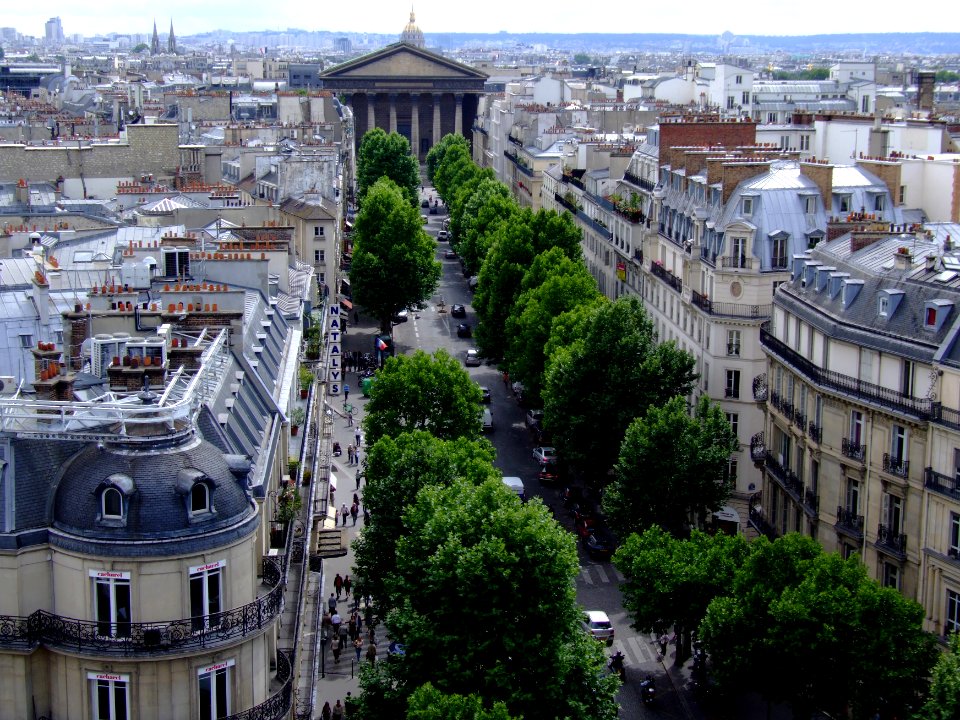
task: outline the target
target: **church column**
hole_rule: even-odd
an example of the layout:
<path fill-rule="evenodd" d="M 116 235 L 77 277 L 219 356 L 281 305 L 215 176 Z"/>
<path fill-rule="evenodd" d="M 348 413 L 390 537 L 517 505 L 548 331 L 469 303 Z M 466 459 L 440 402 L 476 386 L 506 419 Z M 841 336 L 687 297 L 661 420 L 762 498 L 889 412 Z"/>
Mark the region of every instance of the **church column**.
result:
<path fill-rule="evenodd" d="M 458 92 L 455 96 L 456 105 L 455 108 L 455 126 L 454 130 L 455 134 L 460 135 L 462 134 L 463 101 L 464 95 Z"/>
<path fill-rule="evenodd" d="M 411 147 L 413 157 L 419 159 L 420 138 L 419 127 L 419 93 L 412 93 L 410 97 L 411 99 Z"/>
<path fill-rule="evenodd" d="M 438 144 L 441 138 L 441 123 L 440 108 L 442 93 L 433 93 L 433 134 L 431 145 L 434 146 Z"/>
<path fill-rule="evenodd" d="M 373 130 L 376 126 L 375 113 L 375 94 L 367 93 L 367 131 Z"/>
<path fill-rule="evenodd" d="M 396 107 L 397 95 L 396 93 L 389 93 L 389 132 L 393 133 L 397 132 L 397 111 Z"/>

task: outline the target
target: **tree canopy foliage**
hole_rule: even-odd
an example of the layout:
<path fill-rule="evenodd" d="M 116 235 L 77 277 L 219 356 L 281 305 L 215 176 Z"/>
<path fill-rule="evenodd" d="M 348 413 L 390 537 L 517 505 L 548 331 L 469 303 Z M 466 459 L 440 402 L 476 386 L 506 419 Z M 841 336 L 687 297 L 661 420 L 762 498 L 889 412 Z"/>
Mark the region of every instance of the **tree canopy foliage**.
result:
<path fill-rule="evenodd" d="M 558 525 L 548 510 L 538 500 L 524 504 L 499 480 L 476 486 L 460 481 L 448 487 L 430 485 L 421 490 L 403 519 L 406 532 L 397 544 L 396 565 L 387 583 L 406 592 L 403 605 L 390 613 L 386 621 L 390 635 L 405 644 L 405 656 L 362 672 L 364 717 L 393 717 L 402 713 L 408 694 L 428 681 L 442 693 L 468 696 L 480 691 L 486 703 L 504 702 L 511 714 L 531 720 L 571 717 L 590 719 L 615 718 L 617 677 L 603 672 L 604 657 L 600 644 L 581 630 L 573 583 L 579 565 L 573 537 Z"/>
<path fill-rule="evenodd" d="M 418 209 L 407 203 L 399 189 L 390 179 L 383 178 L 370 189 L 356 219 L 354 230 L 354 250 L 350 273 L 354 301 L 379 320 L 382 330 L 389 331 L 390 319 L 401 309 L 429 298 L 437 287 L 441 273 L 441 265 L 435 258 L 436 242 L 424 231 Z"/>
<path fill-rule="evenodd" d="M 428 682 L 417 689 L 408 699 L 407 720 L 516 720 L 509 713 L 504 703 L 500 702 L 494 703 L 492 708 L 486 709 L 480 696 L 474 693 L 468 696 L 442 693 Z"/>
<path fill-rule="evenodd" d="M 481 433 L 481 393 L 479 387 L 470 377 L 459 361 L 441 348 L 431 356 L 420 349 L 411 354 L 388 358 L 371 389 L 364 422 L 368 443 L 372 444 L 384 436 L 396 437 L 403 432 L 426 430 L 438 438 L 448 440 L 459 438 L 478 439 Z"/>
<path fill-rule="evenodd" d="M 939 657 L 933 670 L 931 686 L 927 700 L 916 716 L 916 720 L 954 720 L 960 716 L 960 634 L 953 633 L 950 638 L 950 650 Z"/>
<path fill-rule="evenodd" d="M 451 189 L 445 186 L 443 187 L 437 184 L 437 169 L 443 164 L 448 151 L 453 147 L 458 146 L 469 153 L 469 144 L 465 137 L 459 134 L 446 134 L 427 152 L 426 161 L 427 176 L 430 182 L 442 196 L 446 197 L 447 192 Z"/>
<path fill-rule="evenodd" d="M 477 273 L 492 244 L 496 231 L 500 225 L 511 220 L 518 208 L 505 185 L 493 179 L 484 178 L 477 184 L 473 193 L 463 201 L 462 211 L 456 214 L 451 206 L 451 230 L 453 234 L 455 248 L 461 260 L 471 275 Z"/>
<path fill-rule="evenodd" d="M 693 416 L 689 414 L 685 398 L 675 397 L 662 406 L 651 405 L 645 414 L 633 421 L 626 432 L 613 478 L 604 495 L 603 506 L 612 527 L 622 534 L 641 531 L 658 524 L 673 535 L 685 536 L 690 528 L 701 525 L 709 514 L 719 509 L 728 498 L 731 488 L 724 474 L 730 455 L 738 446 L 737 440 L 721 408 L 702 395 Z"/>
<path fill-rule="evenodd" d="M 622 296 L 615 301 L 591 304 L 565 320 L 555 322 L 548 361 L 545 370 L 543 395 L 546 427 L 555 435 L 557 445 L 563 447 L 565 459 L 582 466 L 592 463 L 605 472 L 617 459 L 626 429 L 635 418 L 644 414 L 650 405 L 662 405 L 671 397 L 688 395 L 695 379 L 693 358 L 671 343 L 657 344 L 654 329 L 638 297 Z"/>
<path fill-rule="evenodd" d="M 411 155 L 409 143 L 404 136 L 394 132 L 387 134 L 382 128 L 376 128 L 365 133 L 361 141 L 357 157 L 357 180 L 358 204 L 362 207 L 368 193 L 379 180 L 385 176 L 391 179 L 399 189 L 407 203 L 416 208 L 418 204 L 418 191 L 420 186 L 419 165 L 415 157 Z"/>

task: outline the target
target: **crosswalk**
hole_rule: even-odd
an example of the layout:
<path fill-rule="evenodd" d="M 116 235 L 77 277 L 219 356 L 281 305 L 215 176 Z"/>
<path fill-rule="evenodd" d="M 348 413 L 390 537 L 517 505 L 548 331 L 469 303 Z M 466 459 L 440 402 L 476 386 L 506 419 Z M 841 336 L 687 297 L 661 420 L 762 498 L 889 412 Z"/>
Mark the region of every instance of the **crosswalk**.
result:
<path fill-rule="evenodd" d="M 581 565 L 578 580 L 586 586 L 617 585 L 625 581 L 625 577 L 611 564 L 607 563 L 601 564 L 597 564 Z"/>
<path fill-rule="evenodd" d="M 609 651 L 610 656 L 618 651 L 623 653 L 626 657 L 627 665 L 636 666 L 645 663 L 657 661 L 657 649 L 648 634 L 641 634 L 615 640 Z"/>

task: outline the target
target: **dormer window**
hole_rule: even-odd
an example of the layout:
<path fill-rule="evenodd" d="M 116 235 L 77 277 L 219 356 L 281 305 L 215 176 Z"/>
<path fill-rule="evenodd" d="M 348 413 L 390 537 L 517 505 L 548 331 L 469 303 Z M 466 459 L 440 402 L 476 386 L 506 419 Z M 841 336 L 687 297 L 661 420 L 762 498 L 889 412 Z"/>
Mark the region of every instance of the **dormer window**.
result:
<path fill-rule="evenodd" d="M 924 325 L 925 329 L 937 332 L 942 328 L 948 316 L 950 315 L 953 305 L 952 301 L 941 299 L 935 299 L 926 302 L 924 308 Z"/>
<path fill-rule="evenodd" d="M 753 214 L 753 197 L 744 197 L 742 200 L 742 214 L 745 216 L 749 216 Z"/>
<path fill-rule="evenodd" d="M 847 213 L 851 211 L 851 196 L 847 194 L 837 195 L 838 212 L 843 213 Z"/>
<path fill-rule="evenodd" d="M 888 317 L 889 303 L 889 297 L 885 295 L 880 295 L 878 299 L 878 315 L 882 317 Z"/>
<path fill-rule="evenodd" d="M 123 515 L 123 497 L 120 491 L 114 487 L 106 487 L 101 494 L 101 516 L 105 519 L 121 519 Z"/>
<path fill-rule="evenodd" d="M 98 505 L 99 515 L 97 519 L 100 524 L 110 527 L 121 527 L 125 525 L 126 521 L 129 499 L 135 493 L 135 486 L 133 480 L 127 475 L 120 473 L 115 473 L 102 481 L 98 486 L 95 491 L 99 501 Z"/>
<path fill-rule="evenodd" d="M 206 484 L 198 481 L 191 490 L 190 500 L 191 512 L 195 514 L 209 512 L 210 510 L 210 496 L 209 489 Z"/>
<path fill-rule="evenodd" d="M 189 521 L 198 522 L 206 520 L 216 515 L 213 497 L 216 484 L 213 480 L 201 471 L 194 468 L 184 468 L 178 472 L 175 487 L 175 491 L 183 498 Z"/>

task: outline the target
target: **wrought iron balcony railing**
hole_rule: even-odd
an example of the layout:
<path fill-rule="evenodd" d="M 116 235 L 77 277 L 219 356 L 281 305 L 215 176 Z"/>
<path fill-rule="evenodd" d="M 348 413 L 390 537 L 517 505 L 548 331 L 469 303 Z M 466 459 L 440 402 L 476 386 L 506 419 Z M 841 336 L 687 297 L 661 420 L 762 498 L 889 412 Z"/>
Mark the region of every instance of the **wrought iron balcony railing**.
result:
<path fill-rule="evenodd" d="M 909 462 L 886 452 L 883 456 L 883 462 L 882 466 L 884 471 L 890 474 L 906 478 L 909 472 Z"/>
<path fill-rule="evenodd" d="M 695 306 L 711 315 L 720 316 L 757 319 L 768 319 L 771 314 L 771 305 L 754 305 L 737 303 L 717 302 L 712 301 L 706 296 L 696 291 L 691 292 L 691 303 Z"/>
<path fill-rule="evenodd" d="M 750 448 L 751 459 L 756 462 L 765 459 L 767 453 L 765 443 L 764 433 L 761 431 L 751 437 Z"/>
<path fill-rule="evenodd" d="M 877 547 L 886 551 L 899 557 L 905 557 L 907 544 L 907 536 L 884 524 L 879 524 L 876 543 Z"/>
<path fill-rule="evenodd" d="M 269 592 L 246 605 L 219 613 L 163 622 L 103 622 L 65 617 L 40 609 L 28 616 L 0 616 L 0 647 L 30 648 L 40 645 L 58 648 L 82 654 L 135 656 L 173 653 L 210 648 L 230 643 L 266 629 L 278 618 L 283 608 L 282 571 L 277 558 L 264 558 L 263 581 L 271 587 Z"/>
<path fill-rule="evenodd" d="M 752 384 L 752 389 L 755 402 L 763 402 L 767 400 L 768 392 L 767 377 L 765 372 L 754 377 Z"/>
<path fill-rule="evenodd" d="M 841 453 L 848 458 L 864 462 L 866 455 L 866 446 L 851 440 L 843 437 L 841 445 Z"/>
<path fill-rule="evenodd" d="M 931 467 L 927 467 L 924 472 L 925 478 L 925 487 L 933 491 L 957 501 L 960 501 L 960 481 L 957 477 L 947 475 L 934 471 Z"/>
<path fill-rule="evenodd" d="M 682 280 L 657 262 L 655 261 L 651 263 L 650 273 L 659 278 L 668 284 L 673 289 L 678 292 L 682 292 Z"/>
<path fill-rule="evenodd" d="M 627 181 L 648 192 L 653 192 L 655 187 L 655 183 L 635 175 L 629 172 L 625 172 L 623 178 Z"/>
<path fill-rule="evenodd" d="M 292 658 L 288 658 L 285 652 L 277 650 L 277 669 L 276 680 L 282 684 L 277 692 L 262 703 L 247 710 L 226 717 L 225 720 L 281 720 L 288 717 L 291 707 L 293 692 Z"/>
<path fill-rule="evenodd" d="M 836 528 L 857 539 L 862 540 L 863 536 L 864 521 L 864 517 L 847 508 L 838 505 L 836 514 L 837 518 Z"/>
<path fill-rule="evenodd" d="M 803 483 L 795 473 L 788 468 L 784 468 L 778 460 L 774 457 L 772 453 L 767 452 L 766 459 L 766 466 L 771 476 L 775 478 L 782 487 L 798 502 L 802 500 L 804 488 Z"/>
<path fill-rule="evenodd" d="M 815 491 L 809 488 L 804 490 L 803 503 L 805 508 L 815 517 L 819 511 L 819 497 Z"/>
<path fill-rule="evenodd" d="M 812 420 L 808 426 L 808 434 L 811 439 L 819 445 L 822 441 L 822 428 L 820 425 L 816 425 Z"/>
<path fill-rule="evenodd" d="M 729 269 L 743 269 L 748 270 L 752 268 L 752 259 L 744 256 L 721 256 L 721 267 Z"/>
<path fill-rule="evenodd" d="M 806 417 L 805 413 L 802 412 L 798 406 L 793 408 L 792 420 L 793 424 L 797 426 L 801 431 L 805 431 L 807 426 Z"/>
<path fill-rule="evenodd" d="M 777 533 L 775 529 L 766 519 L 761 509 L 751 505 L 749 512 L 749 524 L 760 534 L 772 539 L 776 539 Z"/>

